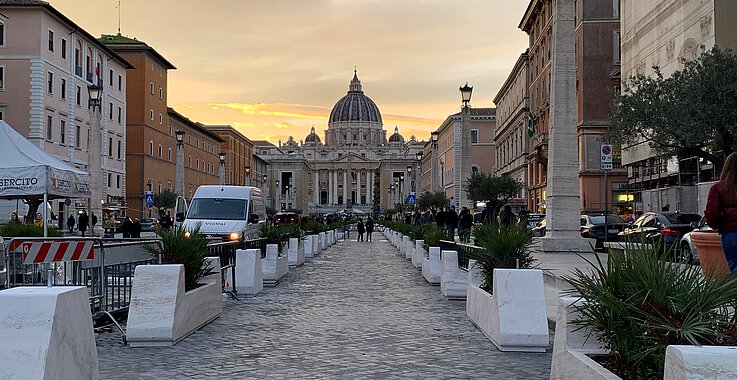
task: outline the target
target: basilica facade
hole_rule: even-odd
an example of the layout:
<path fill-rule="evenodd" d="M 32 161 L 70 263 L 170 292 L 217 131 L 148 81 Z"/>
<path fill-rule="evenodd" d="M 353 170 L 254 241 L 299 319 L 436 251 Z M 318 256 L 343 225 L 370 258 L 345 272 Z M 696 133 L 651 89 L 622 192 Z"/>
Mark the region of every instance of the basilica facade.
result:
<path fill-rule="evenodd" d="M 268 163 L 267 178 L 264 189 L 268 196 L 268 203 L 277 210 L 301 210 L 305 214 L 312 213 L 347 212 L 370 213 L 374 199 L 382 212 L 399 208 L 407 209 L 408 196 L 417 190 L 417 167 L 416 152 L 421 151 L 424 144 L 413 136 L 406 141 L 396 127 L 388 138 L 379 108 L 363 91 L 361 82 L 355 71 L 346 95 L 337 101 L 329 115 L 328 126 L 321 138 L 314 129 L 299 143 L 292 136 L 285 142 L 274 145 L 264 141 L 254 141 L 254 152 Z"/>

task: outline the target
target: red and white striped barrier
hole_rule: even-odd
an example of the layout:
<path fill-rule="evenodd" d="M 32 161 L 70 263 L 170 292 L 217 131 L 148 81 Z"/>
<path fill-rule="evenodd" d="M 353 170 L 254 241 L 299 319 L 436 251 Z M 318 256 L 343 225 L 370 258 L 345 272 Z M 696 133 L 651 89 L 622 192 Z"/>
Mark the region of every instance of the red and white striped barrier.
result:
<path fill-rule="evenodd" d="M 36 242 L 18 242 L 18 244 L 13 244 L 8 248 L 15 249 L 21 248 L 22 252 L 23 264 L 30 264 L 47 263 L 54 262 L 71 261 L 90 260 L 94 259 L 94 241 L 85 240 L 87 241 L 67 241 L 45 242 L 40 241 Z"/>

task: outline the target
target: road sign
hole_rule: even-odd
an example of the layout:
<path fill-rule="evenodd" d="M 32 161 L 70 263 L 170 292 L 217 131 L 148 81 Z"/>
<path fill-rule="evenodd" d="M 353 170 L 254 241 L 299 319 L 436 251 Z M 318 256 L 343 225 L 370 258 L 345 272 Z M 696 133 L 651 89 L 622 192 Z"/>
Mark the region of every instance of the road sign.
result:
<path fill-rule="evenodd" d="M 407 204 L 408 204 L 412 205 L 416 203 L 416 196 L 412 194 L 411 194 L 407 196 L 407 201 L 406 199 Z"/>
<path fill-rule="evenodd" d="M 154 193 L 151 191 L 146 191 L 144 195 L 145 203 L 146 204 L 146 208 L 150 208 L 153 206 L 154 202 Z"/>
<path fill-rule="evenodd" d="M 601 170 L 611 170 L 613 167 L 612 145 L 601 145 L 600 148 L 601 166 Z"/>

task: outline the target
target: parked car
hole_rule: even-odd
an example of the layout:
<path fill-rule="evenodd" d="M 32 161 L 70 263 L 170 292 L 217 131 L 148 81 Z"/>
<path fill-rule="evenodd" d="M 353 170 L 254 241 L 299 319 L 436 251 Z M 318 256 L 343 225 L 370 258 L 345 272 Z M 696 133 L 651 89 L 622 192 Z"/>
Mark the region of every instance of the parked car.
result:
<path fill-rule="evenodd" d="M 296 224 L 299 220 L 299 216 L 295 213 L 289 212 L 280 212 L 275 214 L 274 219 L 274 225 L 292 224 Z"/>
<path fill-rule="evenodd" d="M 623 231 L 619 233 L 620 238 L 625 241 L 633 243 L 642 243 L 654 245 L 660 254 L 673 251 L 678 250 L 681 237 L 695 228 L 692 223 L 697 222 L 701 219 L 701 215 L 688 213 L 664 213 L 648 212 L 643 214 L 630 226 Z"/>
<path fill-rule="evenodd" d="M 141 231 L 143 232 L 147 232 L 154 231 L 158 225 L 158 221 L 156 219 L 152 218 L 144 218 L 139 220 L 139 222 L 141 226 Z"/>
<path fill-rule="evenodd" d="M 583 214 L 580 219 L 581 227 L 581 236 L 587 238 L 596 239 L 595 247 L 603 250 L 605 241 L 619 241 L 619 233 L 626 229 L 630 225 L 619 216 L 620 215 L 612 214 L 606 215 L 606 223 L 605 223 L 605 214 Z"/>
<path fill-rule="evenodd" d="M 706 218 L 702 218 L 700 221 L 694 224 L 695 229 L 692 231 L 687 233 L 681 238 L 680 243 L 681 250 L 680 251 L 682 262 L 689 263 L 695 263 L 699 262 L 699 258 L 698 253 L 696 248 L 693 244 L 691 239 L 691 235 L 693 231 L 708 231 L 713 229 L 706 223 Z"/>
<path fill-rule="evenodd" d="M 527 215 L 527 228 L 530 230 L 534 229 L 541 221 L 545 220 L 545 214 L 543 213 L 531 213 Z"/>

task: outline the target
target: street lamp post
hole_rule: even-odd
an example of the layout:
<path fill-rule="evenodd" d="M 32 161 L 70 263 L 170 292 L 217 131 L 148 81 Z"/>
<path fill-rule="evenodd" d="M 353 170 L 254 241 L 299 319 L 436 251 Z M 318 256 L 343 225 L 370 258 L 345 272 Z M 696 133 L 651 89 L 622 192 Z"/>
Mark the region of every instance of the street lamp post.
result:
<path fill-rule="evenodd" d="M 91 177 L 91 194 L 87 206 L 89 218 L 97 211 L 97 215 L 101 218 L 102 214 L 100 210 L 102 200 L 106 198 L 102 194 L 104 187 L 102 182 L 104 179 L 104 174 L 102 170 L 101 149 L 101 108 L 102 88 L 96 84 L 88 85 L 88 90 L 89 98 L 88 107 L 90 111 L 90 137 L 88 149 L 88 171 Z M 44 199 L 43 211 L 44 221 L 48 220 L 46 204 L 48 199 Z M 47 223 L 44 223 L 44 236 L 47 236 Z M 93 227 L 90 227 L 90 234 L 94 236 Z"/>
<path fill-rule="evenodd" d="M 176 191 L 177 195 L 184 197 L 184 142 L 183 144 L 185 131 L 181 130 L 177 130 L 175 133 L 177 144 L 176 176 Z"/>
<path fill-rule="evenodd" d="M 432 193 L 438 191 L 437 165 L 438 145 L 439 132 L 433 131 L 431 134 L 431 168 L 431 185 L 430 187 Z"/>
<path fill-rule="evenodd" d="M 220 152 L 219 155 L 219 181 L 221 186 L 225 185 L 225 167 L 226 153 L 224 152 Z"/>
<path fill-rule="evenodd" d="M 456 157 L 455 165 L 456 177 L 454 181 L 454 189 L 455 197 L 458 202 L 458 207 L 465 206 L 465 198 L 462 189 L 464 188 L 471 171 L 471 135 L 469 122 L 470 114 L 470 107 L 469 103 L 471 98 L 473 87 L 466 84 L 459 88 L 462 99 L 461 141 L 461 148 L 460 157 Z"/>
<path fill-rule="evenodd" d="M 246 184 L 246 186 L 250 186 L 251 185 L 250 180 L 250 166 L 246 165 L 248 166 L 245 166 Z"/>
<path fill-rule="evenodd" d="M 399 179 L 399 188 L 398 186 L 399 196 L 400 208 L 402 217 L 404 217 L 404 197 L 403 186 L 404 178 L 404 173 L 401 173 Z"/>
<path fill-rule="evenodd" d="M 281 211 L 281 197 L 279 185 L 281 181 L 277 180 L 275 182 L 275 200 L 274 209 L 278 211 Z"/>

